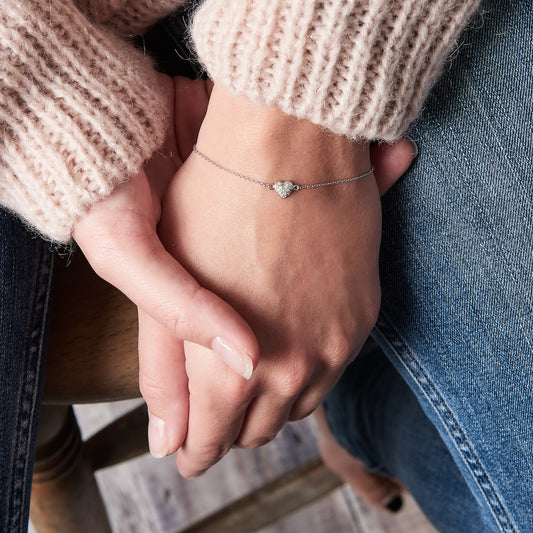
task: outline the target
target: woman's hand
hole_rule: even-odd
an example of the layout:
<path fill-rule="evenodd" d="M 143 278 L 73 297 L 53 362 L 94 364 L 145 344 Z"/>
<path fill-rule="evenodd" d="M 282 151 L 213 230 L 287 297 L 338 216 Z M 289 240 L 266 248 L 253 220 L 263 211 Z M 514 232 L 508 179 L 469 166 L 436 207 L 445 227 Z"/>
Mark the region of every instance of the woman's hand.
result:
<path fill-rule="evenodd" d="M 261 356 L 249 382 L 232 373 L 210 350 L 197 344 L 184 344 L 190 402 L 187 437 L 176 458 L 182 475 L 197 476 L 224 455 L 233 444 L 252 448 L 271 440 L 287 420 L 303 418 L 316 408 L 365 341 L 375 321 L 380 305 L 378 258 L 381 227 L 379 192 L 373 175 L 347 184 L 295 192 L 288 199 L 281 199 L 276 193 L 228 174 L 193 154 L 173 178 L 164 200 L 159 233 L 167 249 L 203 284 L 232 305 L 248 322 L 259 339 Z M 222 165 L 265 182 L 291 180 L 299 184 L 320 182 L 360 175 L 371 167 L 368 145 L 354 143 L 271 109 L 238 99 L 215 87 L 198 140 L 198 148 Z M 383 167 L 385 189 L 404 172 L 411 160 L 412 146 L 405 142 L 396 148 L 400 163 L 393 169 L 385 163 L 391 148 L 381 147 L 376 150 L 376 168 Z M 163 330 L 153 341 L 151 351 L 172 351 L 183 356 L 180 344 Z"/>
<path fill-rule="evenodd" d="M 222 337 L 224 344 L 233 346 L 233 352 L 223 349 L 221 355 L 242 373 L 249 375 L 258 351 L 256 339 L 247 324 L 228 304 L 198 284 L 163 246 L 156 231 L 161 211 L 161 199 L 171 178 L 191 149 L 207 107 L 210 87 L 203 81 L 194 82 L 181 78 L 172 79 L 161 75 L 161 82 L 168 95 L 170 114 L 174 108 L 175 123 L 171 127 L 167 144 L 152 160 L 147 167 L 148 178 L 144 171 L 118 187 L 111 195 L 96 205 L 75 225 L 74 238 L 97 273 L 128 296 L 139 307 L 140 333 L 139 357 L 140 361 L 140 386 L 151 416 L 149 432 L 151 445 L 155 455 L 164 455 L 177 449 L 184 440 L 187 428 L 189 410 L 187 380 L 185 372 L 182 339 L 207 347 L 218 348 Z M 172 342 L 168 350 L 159 340 L 158 334 L 162 331 Z M 154 351 L 150 349 L 153 343 L 160 348 Z M 171 420 L 167 427 L 163 420 Z"/>

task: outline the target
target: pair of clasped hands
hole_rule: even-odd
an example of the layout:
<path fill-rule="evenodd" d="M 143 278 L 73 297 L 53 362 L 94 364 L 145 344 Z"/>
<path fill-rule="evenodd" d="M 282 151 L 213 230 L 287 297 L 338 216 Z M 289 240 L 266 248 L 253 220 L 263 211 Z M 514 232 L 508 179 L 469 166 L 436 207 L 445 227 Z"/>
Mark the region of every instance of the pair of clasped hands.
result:
<path fill-rule="evenodd" d="M 177 466 L 183 477 L 198 477 L 235 446 L 253 448 L 271 441 L 287 420 L 298 420 L 313 412 L 364 343 L 376 319 L 380 303 L 378 260 L 381 226 L 380 196 L 409 168 L 414 148 L 408 140 L 378 147 L 355 143 L 305 121 L 286 116 L 274 108 L 253 104 L 203 80 L 193 81 L 160 75 L 172 118 L 167 141 L 139 174 L 123 184 L 79 219 L 73 236 L 97 273 L 124 293 L 139 307 L 139 336 L 140 387 L 151 417 L 148 430 L 151 453 L 158 458 L 177 452 Z M 264 182 L 291 180 L 302 185 L 360 175 L 375 165 L 375 174 L 355 182 L 296 192 L 282 200 L 275 192 L 225 173 L 190 151 L 196 142 L 201 151 L 222 165 Z"/>

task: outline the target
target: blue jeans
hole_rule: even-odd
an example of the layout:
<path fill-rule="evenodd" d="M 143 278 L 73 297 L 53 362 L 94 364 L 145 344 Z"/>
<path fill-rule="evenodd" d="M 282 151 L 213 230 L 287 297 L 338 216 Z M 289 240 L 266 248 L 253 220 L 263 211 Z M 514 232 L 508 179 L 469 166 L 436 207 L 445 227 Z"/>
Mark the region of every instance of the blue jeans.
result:
<path fill-rule="evenodd" d="M 430 97 L 423 113 L 411 133 L 421 149 L 416 163 L 383 200 L 384 226 L 381 258 L 382 310 L 364 357 L 350 368 L 326 401 L 329 422 L 339 442 L 371 468 L 397 477 L 406 484 L 434 525 L 442 532 L 533 532 L 533 104 L 533 8 L 530 2 L 489 0 L 482 4 L 483 12 L 461 38 L 459 50 Z M 367 363 L 374 359 L 380 370 Z"/>
<path fill-rule="evenodd" d="M 401 478 L 439 529 L 464 533 L 484 531 L 533 531 L 533 327 L 533 250 L 531 96 L 532 92 L 531 47 L 532 9 L 527 1 L 485 2 L 485 20 L 461 39 L 465 43 L 431 97 L 422 118 L 412 133 L 421 148 L 419 159 L 404 179 L 384 199 L 384 234 L 382 250 L 383 306 L 373 337 L 382 350 L 370 341 L 331 394 L 326 403 L 332 427 L 340 442 L 355 455 L 361 455 L 371 467 Z M 32 464 L 43 375 L 47 310 L 52 260 L 47 244 L 27 233 L 18 221 L 0 211 L 0 504 L 0 532 L 26 531 Z"/>
<path fill-rule="evenodd" d="M 27 528 L 33 460 L 35 449 L 39 410 L 44 374 L 47 313 L 53 262 L 49 244 L 30 234 L 19 220 L 0 209 L 0 462 L 0 531 L 8 533 L 25 533 Z"/>

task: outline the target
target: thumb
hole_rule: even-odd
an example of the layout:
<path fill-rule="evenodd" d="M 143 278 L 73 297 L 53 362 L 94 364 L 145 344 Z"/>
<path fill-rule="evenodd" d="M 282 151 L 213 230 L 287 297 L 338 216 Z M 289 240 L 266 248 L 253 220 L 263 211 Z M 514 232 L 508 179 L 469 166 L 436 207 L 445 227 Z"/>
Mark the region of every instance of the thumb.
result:
<path fill-rule="evenodd" d="M 74 237 L 96 273 L 119 289 L 142 310 L 162 325 L 177 338 L 199 344 L 213 350 L 232 368 L 248 380 L 251 376 L 259 350 L 256 338 L 248 325 L 232 307 L 213 293 L 200 286 L 176 260 L 165 250 L 156 232 L 154 218 L 148 214 L 152 208 L 150 191 L 145 177 L 140 176 L 120 186 L 107 198 L 99 203 L 76 224 Z"/>
<path fill-rule="evenodd" d="M 370 150 L 372 162 L 374 166 L 374 172 L 380 194 L 382 197 L 408 169 L 418 154 L 418 148 L 415 142 L 410 137 L 405 137 L 391 144 L 385 143 L 376 143 L 372 145 Z"/>

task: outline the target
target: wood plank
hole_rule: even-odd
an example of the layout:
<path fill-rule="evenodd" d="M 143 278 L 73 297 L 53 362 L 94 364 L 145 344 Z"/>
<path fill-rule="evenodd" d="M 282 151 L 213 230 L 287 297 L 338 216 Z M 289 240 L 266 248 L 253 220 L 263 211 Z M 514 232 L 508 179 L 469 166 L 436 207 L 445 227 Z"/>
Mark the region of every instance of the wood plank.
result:
<path fill-rule="evenodd" d="M 316 428 L 311 418 L 287 425 L 272 443 L 256 450 L 234 450 L 199 479 L 190 481 L 182 478 L 177 471 L 173 457 L 156 460 L 147 455 L 99 472 L 97 478 L 109 515 L 114 533 L 176 533 L 301 464 L 317 457 Z M 262 530 L 261 533 L 435 533 L 411 499 L 407 499 L 405 509 L 396 515 L 370 509 L 358 500 L 347 486 L 313 504 Z M 138 405 L 138 400 L 95 405 L 77 406 L 76 412 L 85 439 L 118 416 Z"/>
<path fill-rule="evenodd" d="M 368 506 L 356 497 L 348 487 L 344 486 L 325 498 L 284 519 L 273 526 L 263 529 L 259 533 L 322 533 L 326 532 L 337 533 L 437 533 L 421 512 L 412 498 L 408 494 L 404 499 L 404 505 L 400 513 L 395 514 L 379 511 Z"/>
<path fill-rule="evenodd" d="M 265 485 L 201 521 L 186 529 L 183 533 L 218 533 L 222 531 L 230 531 L 234 533 L 254 533 L 260 529 L 278 521 L 289 514 L 306 506 L 342 485 L 342 481 L 334 474 L 327 469 L 320 459 L 316 458 L 293 469 L 271 482 Z"/>

